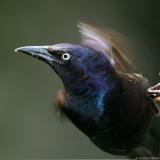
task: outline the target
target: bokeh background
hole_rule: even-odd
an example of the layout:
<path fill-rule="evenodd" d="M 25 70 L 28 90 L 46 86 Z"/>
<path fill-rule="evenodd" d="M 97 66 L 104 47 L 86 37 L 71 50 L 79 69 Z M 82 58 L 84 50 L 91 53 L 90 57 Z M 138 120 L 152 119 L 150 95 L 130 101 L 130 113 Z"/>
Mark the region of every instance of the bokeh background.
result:
<path fill-rule="evenodd" d="M 16 158 L 69 158 L 117 158 L 98 149 L 77 129 L 68 121 L 59 121 L 53 112 L 53 108 L 56 101 L 56 94 L 59 88 L 63 87 L 61 81 L 53 71 L 47 65 L 42 62 L 25 55 L 14 53 L 16 47 L 27 45 L 37 45 L 52 44 L 64 42 L 75 43 L 79 43 L 80 40 L 76 25 L 78 21 L 82 21 L 113 29 L 126 36 L 135 49 L 133 57 L 140 72 L 144 74 L 149 80 L 151 84 L 158 82 L 160 79 L 159 75 L 160 69 L 160 4 L 158 0 L 136 0 L 132 1 L 128 0 L 44 0 L 46 1 L 38 0 L 0 0 L 0 78 L 0 151 L 1 155 L 7 155 Z"/>

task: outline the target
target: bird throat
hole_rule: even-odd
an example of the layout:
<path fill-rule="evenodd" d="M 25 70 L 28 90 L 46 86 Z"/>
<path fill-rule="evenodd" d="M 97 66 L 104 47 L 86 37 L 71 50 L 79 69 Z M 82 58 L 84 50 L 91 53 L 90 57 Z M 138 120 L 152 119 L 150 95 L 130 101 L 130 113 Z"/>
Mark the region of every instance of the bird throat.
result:
<path fill-rule="evenodd" d="M 109 90 L 109 88 L 105 85 L 101 85 L 101 87 L 99 87 L 92 85 L 83 85 L 79 86 L 76 86 L 78 87 L 71 90 L 66 90 L 65 92 L 64 105 L 68 111 L 72 112 L 79 117 L 83 119 L 91 119 L 94 121 L 98 122 L 103 115 L 105 107 L 105 97 L 107 94 Z"/>

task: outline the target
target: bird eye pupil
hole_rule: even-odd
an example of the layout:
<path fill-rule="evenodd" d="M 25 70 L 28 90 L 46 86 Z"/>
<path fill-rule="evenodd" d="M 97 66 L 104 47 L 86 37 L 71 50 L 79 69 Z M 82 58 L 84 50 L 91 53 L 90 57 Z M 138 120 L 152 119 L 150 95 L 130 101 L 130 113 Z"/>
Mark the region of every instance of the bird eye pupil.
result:
<path fill-rule="evenodd" d="M 64 54 L 64 58 L 67 58 L 69 56 L 65 55 Z"/>

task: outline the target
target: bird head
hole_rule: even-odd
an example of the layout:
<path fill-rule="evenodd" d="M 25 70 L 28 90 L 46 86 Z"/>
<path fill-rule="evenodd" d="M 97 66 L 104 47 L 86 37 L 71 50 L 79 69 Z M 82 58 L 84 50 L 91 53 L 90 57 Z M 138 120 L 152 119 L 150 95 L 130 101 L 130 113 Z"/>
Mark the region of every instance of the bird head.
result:
<path fill-rule="evenodd" d="M 17 51 L 22 52 L 41 60 L 49 64 L 62 80 L 64 85 L 67 89 L 73 89 L 80 85 L 81 85 L 82 81 L 86 81 L 88 83 L 86 84 L 90 83 L 93 85 L 96 83 L 100 83 L 105 80 L 107 76 L 105 76 L 105 75 L 107 71 L 111 71 L 111 65 L 106 56 L 103 54 L 94 50 L 94 49 L 89 48 L 82 45 L 66 44 L 62 43 L 62 44 L 51 45 L 39 46 L 27 46 L 18 48 L 14 51 L 19 52 Z"/>
<path fill-rule="evenodd" d="M 17 51 L 25 53 L 41 60 L 45 62 L 50 65 L 59 76 L 62 80 L 65 88 L 73 90 L 81 85 L 83 80 L 83 86 L 85 85 L 90 86 L 93 90 L 97 88 L 101 89 L 106 88 L 106 84 L 112 81 L 113 83 L 117 77 L 116 72 L 127 72 L 131 67 L 131 63 L 127 56 L 123 52 L 124 49 L 120 47 L 120 45 L 115 41 L 114 34 L 109 32 L 107 34 L 96 28 L 82 23 L 78 25 L 81 35 L 82 43 L 79 45 L 62 43 L 62 44 L 51 45 L 39 46 L 27 46 L 18 48 L 14 51 L 18 52 Z M 116 36 L 117 38 L 117 33 Z"/>

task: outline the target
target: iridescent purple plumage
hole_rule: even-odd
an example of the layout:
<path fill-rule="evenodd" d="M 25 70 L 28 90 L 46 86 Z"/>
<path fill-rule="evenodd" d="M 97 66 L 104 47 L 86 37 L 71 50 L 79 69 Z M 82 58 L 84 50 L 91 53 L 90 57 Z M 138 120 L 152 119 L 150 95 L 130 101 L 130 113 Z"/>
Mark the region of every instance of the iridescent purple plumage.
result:
<path fill-rule="evenodd" d="M 84 24 L 80 24 L 79 27 L 82 38 L 82 44 L 78 45 L 64 43 L 60 44 L 45 46 L 32 46 L 19 48 L 15 51 L 20 51 L 42 60 L 49 64 L 60 77 L 64 85 L 64 91 L 59 95 L 60 107 L 62 110 L 77 127 L 90 138 L 93 143 L 104 151 L 114 154 L 140 156 L 146 156 L 159 155 L 159 143 L 154 143 L 157 145 L 154 149 L 153 140 L 155 137 L 151 129 L 152 121 L 158 111 L 156 108 L 154 101 L 149 94 L 145 94 L 149 86 L 148 81 L 144 77 L 134 73 L 131 62 L 127 55 L 125 54 L 123 49 L 116 43 L 116 39 L 113 38 L 116 34 L 106 34 L 94 27 Z M 153 94 L 154 87 L 152 87 L 149 93 Z"/>

